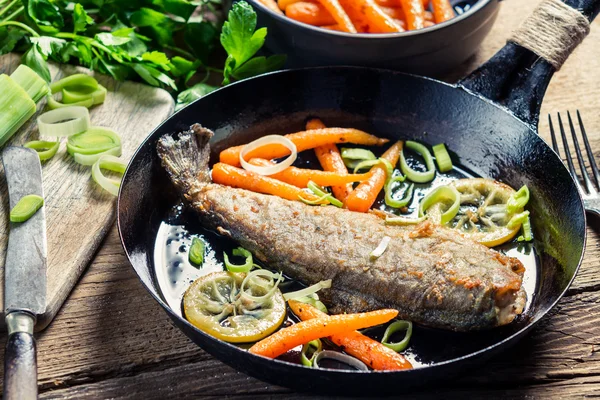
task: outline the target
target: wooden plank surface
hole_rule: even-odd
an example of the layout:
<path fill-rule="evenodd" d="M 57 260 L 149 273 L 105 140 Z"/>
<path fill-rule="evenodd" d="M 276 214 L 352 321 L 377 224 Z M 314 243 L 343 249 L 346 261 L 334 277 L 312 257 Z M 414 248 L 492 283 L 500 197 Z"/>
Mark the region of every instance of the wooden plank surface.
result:
<path fill-rule="evenodd" d="M 240 373 L 216 360 L 197 347 L 172 325 L 166 315 L 142 287 L 124 255 L 116 232 L 113 228 L 89 268 L 75 288 L 54 322 L 47 330 L 38 335 L 38 359 L 41 397 L 55 399 L 94 399 L 103 398 L 128 399 L 233 398 L 307 399 L 316 397 L 264 383 Z M 504 398 L 509 399 L 538 398 L 566 398 L 597 397 L 600 391 L 600 220 L 592 217 L 589 221 L 587 251 L 581 270 L 572 287 L 553 312 L 543 320 L 533 332 L 513 348 L 455 380 L 407 393 L 398 387 L 398 394 L 407 398 L 426 399 Z M 600 159 L 600 48 L 596 45 L 600 39 L 600 23 L 595 23 L 591 35 L 554 78 L 543 106 L 544 113 L 581 108 L 592 145 Z M 536 1 L 510 0 L 504 2 L 496 25 L 479 52 L 456 76 L 461 76 L 489 57 L 503 45 L 509 33 L 535 5 Z M 547 138 L 547 126 L 543 120 L 540 129 L 543 137 Z"/>
<path fill-rule="evenodd" d="M 88 265 L 115 219 L 115 198 L 98 187 L 91 179 L 90 167 L 80 166 L 66 152 L 65 139 L 57 155 L 50 160 L 43 163 L 43 182 L 47 223 L 48 258 L 47 281 L 47 311 L 38 318 L 38 330 L 50 322 L 61 306 L 84 269 Z M 98 81 L 108 89 L 105 103 L 90 110 L 91 125 L 109 127 L 122 135 L 123 159 L 128 160 L 144 138 L 173 111 L 173 101 L 171 96 L 163 90 L 132 82 L 118 83 L 106 76 L 96 75 Z M 3 169 L 0 164 L 0 252 L 0 271 L 4 268 L 8 229 L 8 194 Z M 38 105 L 38 113 L 11 140 L 7 145 L 21 145 L 28 141 L 37 139 L 39 135 L 35 118 L 44 108 L 45 100 Z M 20 55 L 10 54 L 0 57 L 0 73 L 10 73 L 20 64 Z M 66 66 L 59 68 L 51 66 L 53 80 L 77 72 L 91 73 L 87 69 Z M 3 271 L 0 275 L 0 311 L 3 309 Z"/>

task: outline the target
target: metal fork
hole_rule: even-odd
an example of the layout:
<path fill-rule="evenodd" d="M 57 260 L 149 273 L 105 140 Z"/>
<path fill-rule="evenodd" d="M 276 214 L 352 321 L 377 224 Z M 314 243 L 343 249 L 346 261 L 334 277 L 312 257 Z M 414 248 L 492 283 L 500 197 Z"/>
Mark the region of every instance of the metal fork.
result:
<path fill-rule="evenodd" d="M 572 155 L 570 151 L 560 113 L 558 113 L 558 121 L 568 168 L 573 178 L 582 197 L 586 211 L 593 213 L 600 216 L 600 175 L 587 136 L 581 117 L 579 110 L 577 110 L 577 116 L 581 133 L 591 169 L 593 173 L 595 184 L 590 179 L 580 147 L 575 128 L 570 113 L 567 111 L 568 120 L 572 136 L 573 144 L 583 180 L 583 187 L 575 169 Z M 548 116 L 553 149 L 560 157 L 560 153 L 551 117 L 550 114 Z"/>

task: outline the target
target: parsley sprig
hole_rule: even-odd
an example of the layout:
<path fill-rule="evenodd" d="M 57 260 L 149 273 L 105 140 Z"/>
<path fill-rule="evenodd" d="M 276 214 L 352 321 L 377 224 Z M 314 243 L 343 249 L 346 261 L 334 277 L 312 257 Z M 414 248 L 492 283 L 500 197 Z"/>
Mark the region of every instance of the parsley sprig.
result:
<path fill-rule="evenodd" d="M 263 44 L 267 33 L 266 28 L 256 29 L 256 14 L 250 5 L 243 1 L 234 4 L 223 25 L 213 16 L 218 15 L 219 0 L 86 0 L 75 2 L 64 0 L 0 0 L 0 55 L 16 50 L 24 53 L 23 62 L 49 82 L 50 78 L 47 59 L 62 63 L 75 63 L 109 75 L 118 80 L 140 79 L 153 86 L 171 88 L 174 93 L 180 92 L 177 98 L 179 108 L 217 88 L 208 83 L 210 74 L 222 74 L 222 84 L 281 68 L 285 61 L 285 56 L 255 56 Z M 211 64 L 219 40 L 228 55 L 223 70 Z M 190 82 L 201 81 L 190 87 Z"/>

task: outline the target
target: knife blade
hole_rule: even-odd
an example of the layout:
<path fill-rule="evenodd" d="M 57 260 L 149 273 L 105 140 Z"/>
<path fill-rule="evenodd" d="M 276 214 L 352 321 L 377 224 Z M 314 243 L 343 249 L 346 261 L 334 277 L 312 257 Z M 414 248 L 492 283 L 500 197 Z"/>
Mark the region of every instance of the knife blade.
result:
<path fill-rule="evenodd" d="M 4 305 L 8 335 L 5 353 L 4 399 L 37 399 L 37 374 L 35 341 L 33 335 L 33 331 L 37 315 L 43 314 L 46 307 L 46 252 L 47 254 L 45 211 L 43 206 L 29 220 L 19 223 L 10 223 L 7 251 L 4 269 Z M 33 194 L 43 197 L 41 163 L 35 150 L 20 147 L 7 147 L 1 155 L 8 186 L 10 209 L 14 207 L 23 196 Z"/>

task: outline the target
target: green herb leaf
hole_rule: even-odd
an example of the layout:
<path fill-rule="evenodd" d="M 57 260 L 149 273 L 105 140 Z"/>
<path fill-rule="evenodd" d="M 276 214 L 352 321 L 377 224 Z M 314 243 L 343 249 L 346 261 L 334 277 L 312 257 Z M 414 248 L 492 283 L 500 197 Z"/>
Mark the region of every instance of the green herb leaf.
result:
<path fill-rule="evenodd" d="M 107 32 L 97 33 L 95 37 L 97 41 L 107 46 L 118 46 L 126 43 L 132 40 L 128 37 L 116 36 L 111 33 Z"/>
<path fill-rule="evenodd" d="M 75 3 L 73 11 L 73 17 L 74 31 L 75 33 L 85 31 L 87 25 L 91 25 L 94 24 L 94 20 L 88 15 L 83 6 L 79 3 Z"/>
<path fill-rule="evenodd" d="M 143 7 L 141 9 L 133 13 L 130 17 L 130 21 L 134 26 L 147 28 L 157 41 L 159 45 L 163 46 L 172 45 L 173 43 L 173 31 L 174 25 L 172 20 L 166 15 L 157 11 Z"/>
<path fill-rule="evenodd" d="M 197 23 L 188 23 L 185 28 L 184 39 L 185 42 L 192 52 L 202 63 L 207 64 L 210 56 L 215 47 L 219 32 L 215 26 L 208 22 L 204 21 Z"/>
<path fill-rule="evenodd" d="M 176 57 L 171 58 L 169 65 L 170 70 L 173 76 L 178 77 L 184 76 L 191 72 L 195 71 L 200 65 L 200 61 L 193 62 L 178 56 L 174 56 Z"/>
<path fill-rule="evenodd" d="M 155 51 L 151 52 L 147 52 L 141 55 L 142 59 L 142 60 L 151 62 L 162 67 L 169 69 L 169 60 L 165 53 Z"/>
<path fill-rule="evenodd" d="M 59 55 L 63 47 L 68 43 L 64 40 L 48 36 L 41 36 L 39 37 L 30 37 L 30 41 L 34 44 L 36 44 L 42 55 L 47 59 L 47 57 L 54 54 Z"/>
<path fill-rule="evenodd" d="M 157 6 L 165 10 L 166 12 L 180 17 L 187 21 L 196 9 L 196 6 L 197 5 L 185 0 L 153 0 L 152 3 Z"/>
<path fill-rule="evenodd" d="M 213 91 L 219 87 L 209 85 L 204 83 L 199 83 L 180 93 L 177 98 L 177 104 L 175 109 L 178 110 L 198 99 Z"/>
<path fill-rule="evenodd" d="M 47 82 L 50 82 L 51 80 L 50 72 L 48 66 L 37 45 L 33 44 L 28 51 L 24 54 L 23 59 L 23 63 L 29 67 L 37 73 L 41 77 Z"/>
<path fill-rule="evenodd" d="M 133 64 L 132 67 L 137 74 L 148 83 L 153 86 L 160 86 L 160 83 L 167 85 L 176 90 L 177 88 L 173 79 L 170 78 L 166 75 L 157 69 L 145 64 L 137 63 L 139 64 Z"/>
<path fill-rule="evenodd" d="M 255 31 L 257 18 L 256 14 L 252 8 L 248 3 L 242 1 L 234 4 L 228 16 L 228 20 L 224 23 L 220 39 L 222 46 L 227 52 L 230 58 L 235 61 L 232 68 L 237 68 L 252 57 L 263 45 L 267 32 L 266 28 L 262 28 Z"/>
<path fill-rule="evenodd" d="M 57 7 L 48 0 L 24 0 L 24 4 L 26 4 L 27 15 L 37 26 L 43 33 L 58 33 L 64 26 L 64 19 L 58 7 Z"/>
<path fill-rule="evenodd" d="M 274 55 L 267 58 L 263 56 L 259 57 L 255 57 L 246 62 L 240 67 L 235 69 L 233 74 L 236 79 L 243 79 L 261 74 L 279 69 L 285 64 L 286 59 L 286 55 Z"/>
<path fill-rule="evenodd" d="M 22 39 L 26 34 L 20 30 L 4 26 L 0 28 L 0 55 L 6 54 L 12 51 L 15 47 L 18 41 Z"/>

